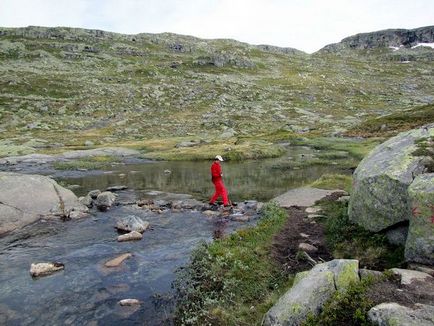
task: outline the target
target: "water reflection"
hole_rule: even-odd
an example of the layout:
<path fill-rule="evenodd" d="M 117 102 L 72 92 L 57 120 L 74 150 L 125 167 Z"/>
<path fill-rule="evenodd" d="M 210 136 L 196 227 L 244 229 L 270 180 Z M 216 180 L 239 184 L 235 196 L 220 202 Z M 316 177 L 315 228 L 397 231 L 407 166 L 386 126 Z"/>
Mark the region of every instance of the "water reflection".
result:
<path fill-rule="evenodd" d="M 116 165 L 113 170 L 108 173 L 83 177 L 62 179 L 68 184 L 77 184 L 81 187 L 73 191 L 80 195 L 85 195 L 90 189 L 103 189 L 115 185 L 127 185 L 130 189 L 143 190 L 158 190 L 168 192 L 193 194 L 198 199 L 207 200 L 212 194 L 214 189 L 210 179 L 210 168 L 211 162 L 158 162 L 133 165 Z M 301 148 L 291 150 L 289 157 L 256 161 L 252 160 L 241 162 L 223 162 L 223 178 L 231 199 L 235 201 L 254 199 L 261 201 L 266 201 L 290 189 L 308 184 L 315 180 L 325 173 L 337 172 L 338 167 L 334 165 L 326 166 L 312 166 L 296 170 L 284 170 L 276 168 L 278 164 L 298 159 L 302 153 L 307 153 L 312 150 Z"/>

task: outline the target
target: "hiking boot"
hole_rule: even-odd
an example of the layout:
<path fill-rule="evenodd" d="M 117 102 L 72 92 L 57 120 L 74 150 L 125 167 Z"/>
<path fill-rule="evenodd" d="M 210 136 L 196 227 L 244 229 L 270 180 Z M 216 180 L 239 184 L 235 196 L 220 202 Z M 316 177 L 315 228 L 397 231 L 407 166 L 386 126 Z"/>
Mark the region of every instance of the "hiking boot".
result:
<path fill-rule="evenodd" d="M 209 203 L 209 209 L 213 211 L 217 211 L 218 209 L 218 205 L 214 203 Z"/>

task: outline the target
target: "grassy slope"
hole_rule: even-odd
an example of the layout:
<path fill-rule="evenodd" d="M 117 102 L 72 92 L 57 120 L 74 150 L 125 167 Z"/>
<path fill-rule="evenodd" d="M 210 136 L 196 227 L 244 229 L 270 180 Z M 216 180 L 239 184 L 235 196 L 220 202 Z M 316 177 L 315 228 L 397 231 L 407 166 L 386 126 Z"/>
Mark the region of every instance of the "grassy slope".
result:
<path fill-rule="evenodd" d="M 368 119 L 361 124 L 350 129 L 346 134 L 350 136 L 361 136 L 365 137 L 380 136 L 394 136 L 400 132 L 408 130 L 430 123 L 434 122 L 434 105 L 431 104 L 387 115 L 376 118 Z"/>
<path fill-rule="evenodd" d="M 348 128 L 370 118 L 411 108 L 423 104 L 432 93 L 434 84 L 431 61 L 413 61 L 405 65 L 389 59 L 391 49 L 377 50 L 368 54 L 356 52 L 344 55 L 321 53 L 310 55 L 299 52 L 292 54 L 265 51 L 246 44 L 228 40 L 202 40 L 173 34 L 126 36 L 118 34 L 96 37 L 79 30 L 60 30 L 48 37 L 36 38 L 34 29 L 27 29 L 25 37 L 8 29 L 9 35 L 0 36 L 0 126 L 2 138 L 10 140 L 14 146 L 21 146 L 30 139 L 42 139 L 48 141 L 48 145 L 58 143 L 68 147 L 81 146 L 87 140 L 93 140 L 99 146 L 118 144 L 145 149 L 150 141 L 157 139 L 163 144 L 161 154 L 158 150 L 149 157 L 171 158 L 180 154 L 171 152 L 174 142 L 193 139 L 224 143 L 218 136 L 228 130 L 235 130 L 235 138 L 252 137 L 259 139 L 264 135 L 288 128 L 310 128 L 314 135 L 322 135 Z M 201 62 L 224 62 L 222 67 Z M 190 150 L 182 150 L 182 157 L 190 157 Z M 182 49 L 177 51 L 173 45 L 181 45 Z M 265 151 L 259 150 L 263 156 L 271 155 Z M 240 146 L 239 152 L 248 152 Z M 256 146 L 254 142 L 248 148 Z"/>

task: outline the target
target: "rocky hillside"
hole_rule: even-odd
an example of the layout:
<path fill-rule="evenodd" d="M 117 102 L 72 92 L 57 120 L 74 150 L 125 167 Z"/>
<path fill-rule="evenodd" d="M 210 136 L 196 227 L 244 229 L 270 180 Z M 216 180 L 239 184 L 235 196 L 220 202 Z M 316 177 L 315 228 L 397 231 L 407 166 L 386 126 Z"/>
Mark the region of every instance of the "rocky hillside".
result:
<path fill-rule="evenodd" d="M 229 40 L 206 40 L 174 34 L 147 34 L 125 35 L 95 30 L 63 28 L 28 27 L 24 28 L 0 28 L 0 146 L 28 148 L 84 144 L 87 139 L 101 145 L 155 138 L 186 137 L 213 141 L 217 139 L 245 136 L 255 136 L 280 130 L 299 132 L 317 131 L 323 134 L 338 133 L 371 118 L 428 104 L 434 102 L 434 49 L 419 44 L 432 43 L 434 26 L 410 30 L 390 30 L 353 36 L 311 55 L 292 49 L 264 45 L 256 46 Z"/>
<path fill-rule="evenodd" d="M 427 44 L 434 43 L 434 26 L 429 26 L 409 30 L 405 29 L 393 29 L 385 30 L 369 33 L 363 33 L 348 37 L 344 39 L 339 43 L 328 45 L 322 49 L 324 50 L 337 50 L 345 48 L 356 49 L 366 49 L 390 47 L 397 47 L 414 48 L 421 44 Z"/>

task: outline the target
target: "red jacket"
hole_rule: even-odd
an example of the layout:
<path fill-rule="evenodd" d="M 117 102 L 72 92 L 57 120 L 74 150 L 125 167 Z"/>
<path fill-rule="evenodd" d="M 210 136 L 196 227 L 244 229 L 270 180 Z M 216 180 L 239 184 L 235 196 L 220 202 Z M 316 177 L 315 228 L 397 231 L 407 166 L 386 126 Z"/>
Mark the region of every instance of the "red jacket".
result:
<path fill-rule="evenodd" d="M 221 166 L 219 162 L 214 162 L 211 167 L 212 182 L 213 181 L 221 180 L 222 179 L 221 174 L 222 176 L 222 170 Z"/>

